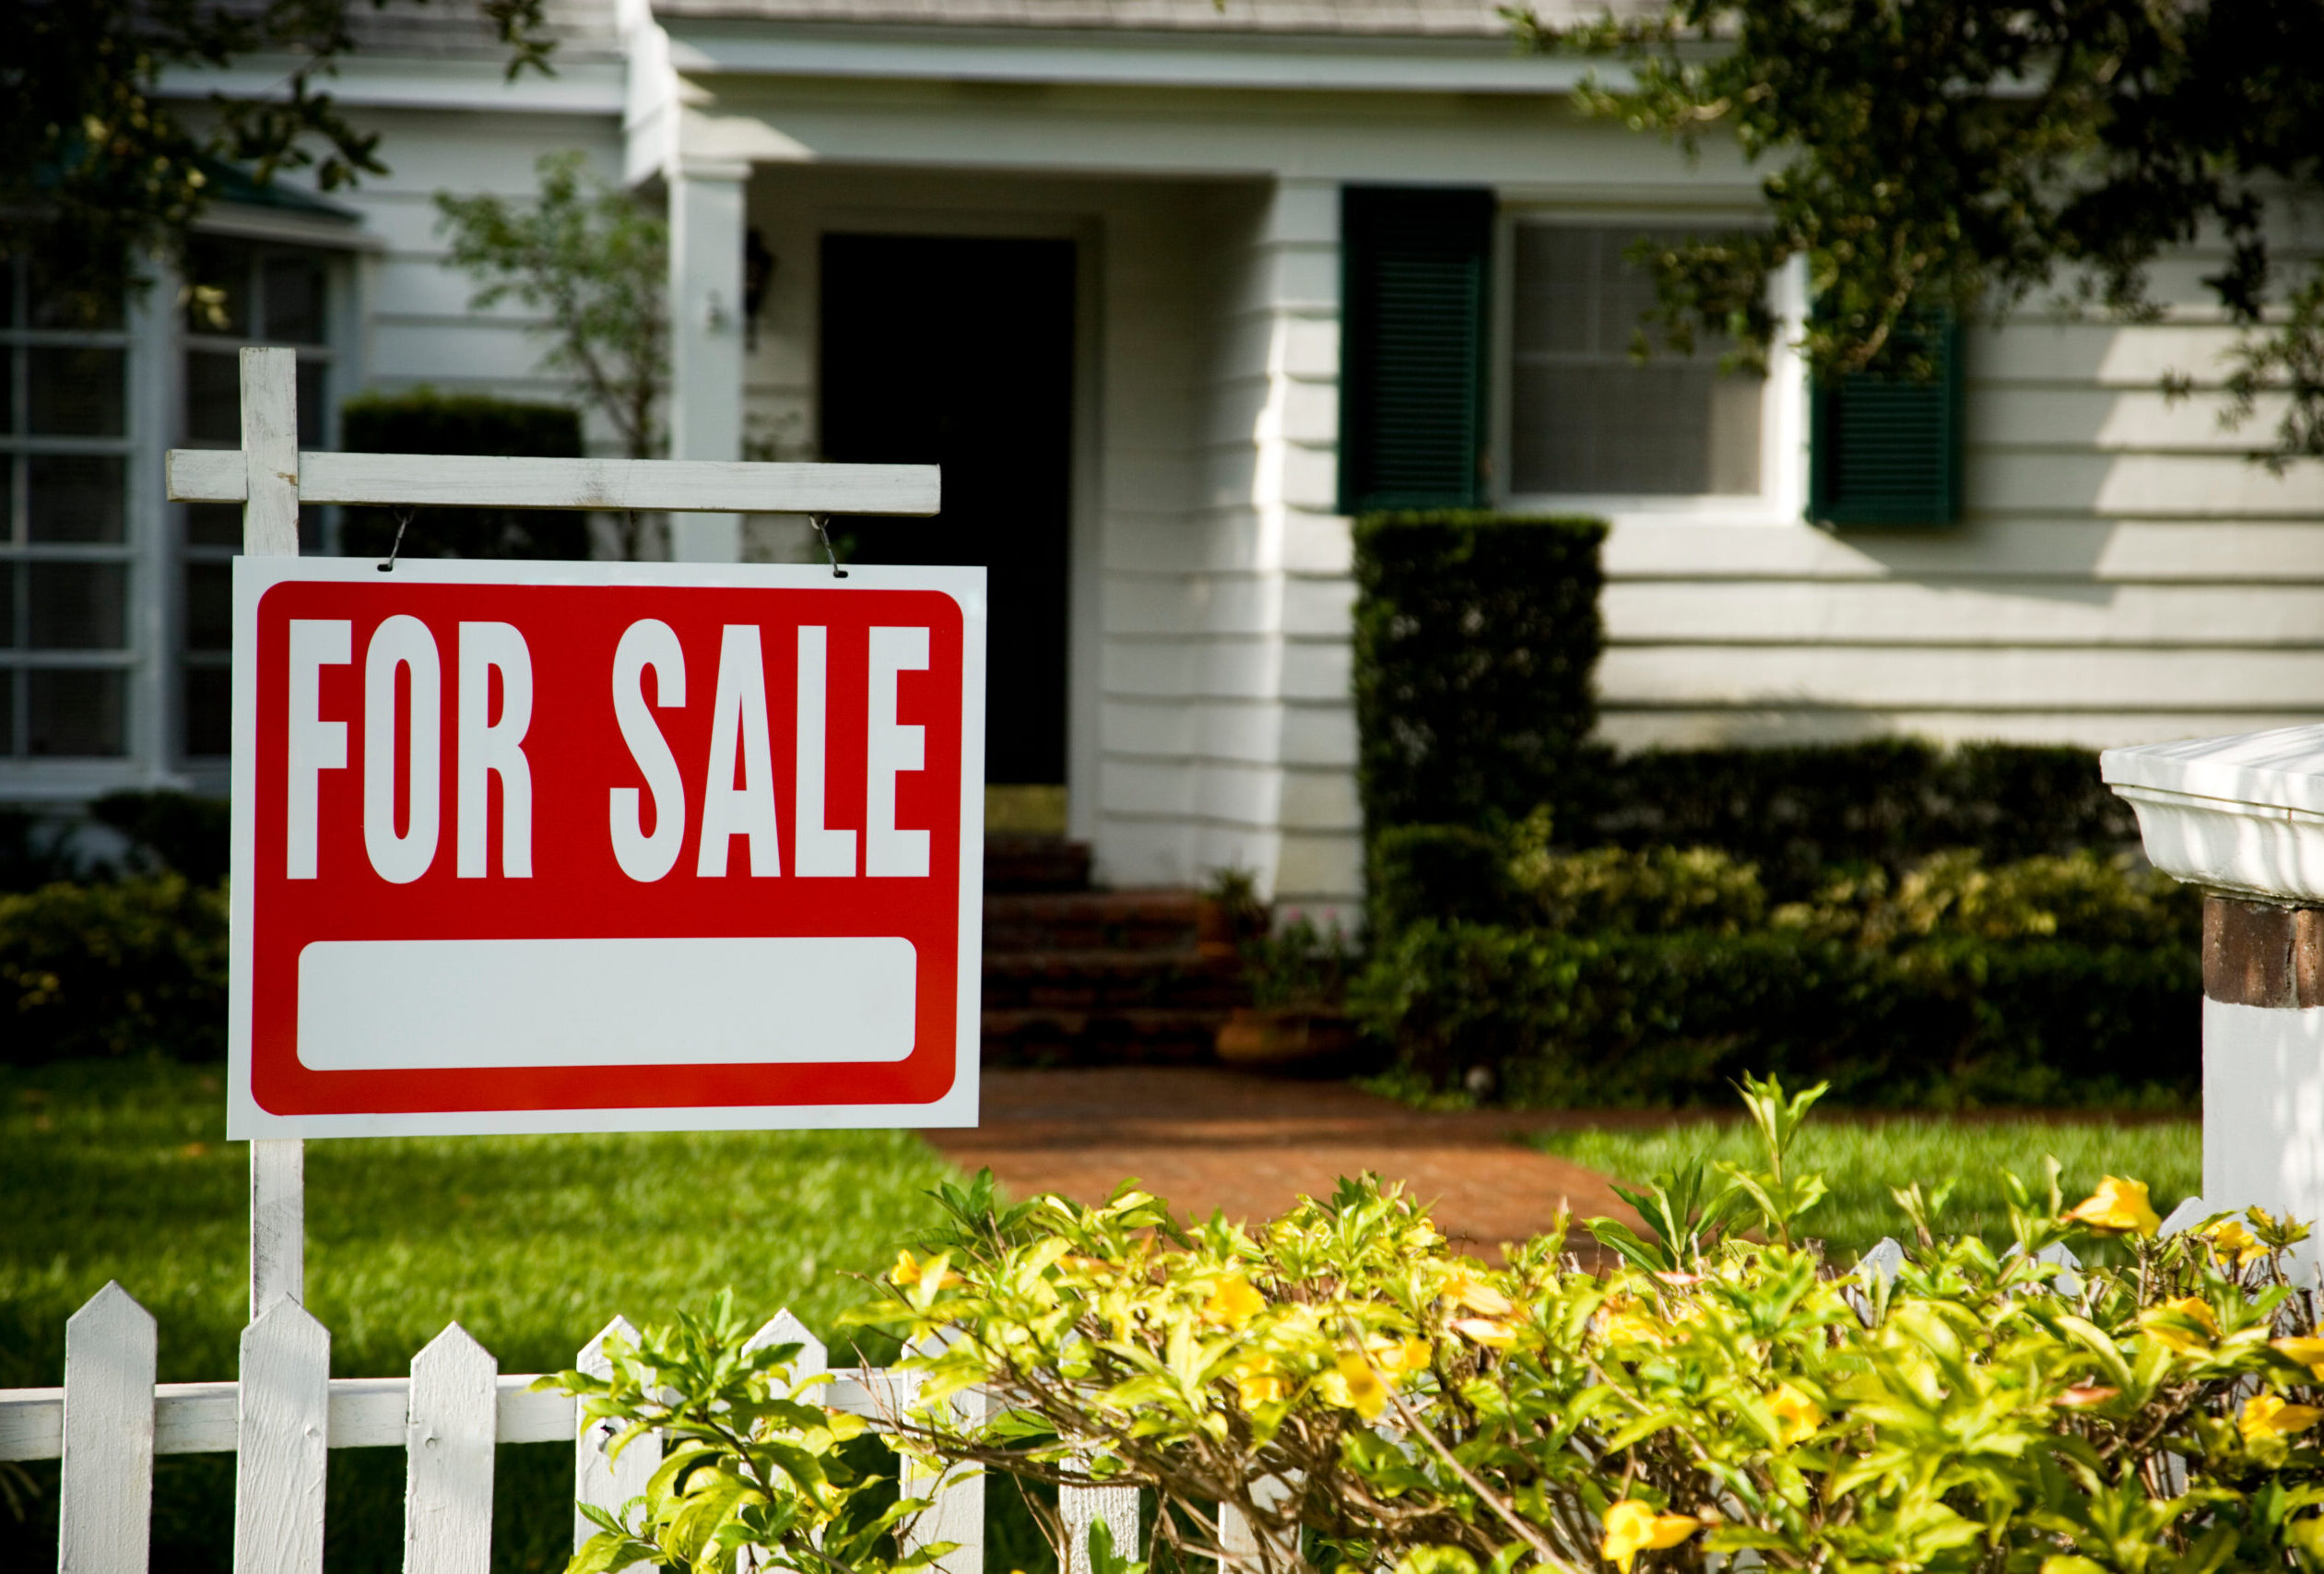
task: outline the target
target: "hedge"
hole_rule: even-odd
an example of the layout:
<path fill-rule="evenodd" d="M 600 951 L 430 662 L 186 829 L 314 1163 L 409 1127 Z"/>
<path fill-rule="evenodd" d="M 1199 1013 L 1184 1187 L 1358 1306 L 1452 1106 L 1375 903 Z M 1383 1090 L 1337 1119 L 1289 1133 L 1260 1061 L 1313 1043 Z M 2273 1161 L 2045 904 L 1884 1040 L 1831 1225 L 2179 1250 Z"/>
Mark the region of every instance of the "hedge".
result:
<path fill-rule="evenodd" d="M 514 401 L 477 395 L 442 395 L 424 386 L 402 393 L 361 396 L 343 406 L 342 442 L 349 452 L 466 455 L 537 457 L 578 457 L 584 454 L 581 416 L 570 407 Z M 345 556 L 385 557 L 394 547 L 399 521 L 408 515 L 398 554 L 408 557 L 578 560 L 590 556 L 585 515 L 580 512 L 503 508 L 349 508 L 345 511 L 341 544 Z"/>
<path fill-rule="evenodd" d="M 173 872 L 106 883 L 56 883 L 0 899 L 0 1062 L 23 1066 L 77 1057 L 111 1057 L 154 1052 L 186 1059 L 217 1059 L 224 1055 L 228 951 L 227 903 L 224 886 L 198 886 Z"/>
<path fill-rule="evenodd" d="M 1438 512 L 1369 515 L 1355 525 L 1354 699 L 1360 735 L 1358 786 L 1366 826 L 1374 833 L 1398 825 L 1457 823 L 1482 826 L 1518 819 L 1571 789 L 1597 716 L 1591 680 L 1601 645 L 1598 550 L 1606 527 L 1597 520 Z"/>
<path fill-rule="evenodd" d="M 1542 1106 L 1661 1106 L 1724 1103 L 1745 1071 L 1801 1082 L 1830 1079 L 1835 1101 L 1870 1107 L 2104 1106 L 2190 1100 L 2200 1093 L 2200 961 L 2194 947 L 2103 946 L 2057 941 L 1945 939 L 1897 953 L 1790 932 L 1570 935 L 1547 929 L 1424 920 L 1382 941 L 1351 997 L 1351 1009 L 1372 1034 L 1396 1046 L 1403 1068 L 1438 1089 L 1475 1084 L 1481 1069 L 1503 1103 Z"/>

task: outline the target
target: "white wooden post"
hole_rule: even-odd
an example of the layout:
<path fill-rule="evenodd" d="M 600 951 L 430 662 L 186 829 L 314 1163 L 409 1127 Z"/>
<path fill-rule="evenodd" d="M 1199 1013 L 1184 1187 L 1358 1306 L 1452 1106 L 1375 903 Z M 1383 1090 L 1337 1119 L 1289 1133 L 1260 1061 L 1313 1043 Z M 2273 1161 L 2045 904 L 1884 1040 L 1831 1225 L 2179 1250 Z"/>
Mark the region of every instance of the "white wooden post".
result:
<path fill-rule="evenodd" d="M 154 1451 L 157 1331 L 154 1318 L 115 1282 L 110 1282 L 68 1320 L 62 1419 L 58 1574 L 147 1574 Z"/>
<path fill-rule="evenodd" d="M 297 555 L 300 490 L 295 352 L 287 349 L 243 349 L 240 360 L 242 463 L 246 477 L 243 524 L 245 555 Z M 251 1205 L 250 1317 L 254 1322 L 278 1295 L 303 1303 L 303 1150 L 300 1139 L 259 1139 L 250 1144 Z"/>
<path fill-rule="evenodd" d="M 2147 856 L 2158 870 L 2206 891 L 2202 948 L 2203 1199 L 2212 1211 L 2257 1205 L 2308 1222 L 2324 1218 L 2324 727 L 2314 726 L 2109 751 L 2101 756 L 2104 778 L 2137 811 Z M 2297 1249 L 2311 1272 L 2318 1266 L 2318 1242 Z"/>
<path fill-rule="evenodd" d="M 325 1476 L 328 1438 L 330 1334 L 298 1301 L 278 1297 L 244 1330 L 241 1340 L 233 1574 L 320 1574 L 323 1556 Z"/>
<path fill-rule="evenodd" d="M 607 1457 L 606 1446 L 619 1430 L 611 1422 L 584 1422 L 576 1414 L 574 1492 L 576 1504 L 587 1504 L 619 1513 L 624 1504 L 642 1494 L 661 1460 L 659 1437 L 646 1435 L 632 1441 L 617 1460 Z M 575 1369 L 598 1378 L 610 1377 L 611 1364 L 603 1347 L 614 1334 L 633 1342 L 638 1331 L 624 1317 L 617 1316 L 576 1355 Z M 577 1510 L 574 1517 L 574 1544 L 577 1551 L 598 1529 Z"/>
<path fill-rule="evenodd" d="M 923 1464 L 908 1463 L 902 1489 L 908 1497 L 934 1493 L 932 1506 L 907 1528 L 902 1538 L 911 1546 L 946 1542 L 958 1543 L 956 1550 L 939 1558 L 935 1566 L 943 1574 L 983 1574 L 985 1481 L 983 1473 L 957 1474 L 942 1484 Z M 963 1419 L 982 1421 L 989 1396 L 980 1388 L 958 1393 L 950 1402 Z M 906 1347 L 906 1356 L 920 1357 L 939 1354 L 946 1343 L 940 1334 Z"/>
<path fill-rule="evenodd" d="M 497 1359 L 454 1321 L 413 1358 L 407 1423 L 407 1476 L 404 1574 L 490 1574 L 496 1434 Z"/>
<path fill-rule="evenodd" d="M 1059 1488 L 1059 1514 L 1066 1540 L 1066 1574 L 1094 1574 L 1088 1544 L 1091 1526 L 1102 1521 L 1106 1524 L 1116 1554 L 1128 1560 L 1138 1556 L 1140 1527 L 1138 1492 L 1135 1486 L 1068 1487 Z"/>
<path fill-rule="evenodd" d="M 670 453 L 677 459 L 736 461 L 741 457 L 744 359 L 743 280 L 748 164 L 739 162 L 675 162 L 666 172 L 668 208 L 670 341 L 671 345 Z M 670 521 L 672 557 L 679 561 L 737 562 L 741 557 L 740 519 L 737 515 L 696 513 L 675 516 Z"/>
<path fill-rule="evenodd" d="M 1257 1526 L 1237 1508 L 1222 1503 L 1219 1509 L 1218 1534 L 1223 1555 L 1219 1561 L 1222 1574 L 1248 1573 L 1269 1565 L 1261 1556 L 1261 1535 Z M 1291 1497 L 1292 1485 L 1278 1477 L 1268 1476 L 1251 1483 L 1255 1507 L 1272 1509 Z M 1280 1569 L 1292 1567 L 1292 1561 L 1281 1556 L 1281 1549 L 1271 1546 L 1268 1549 L 1275 1554 L 1270 1566 Z"/>

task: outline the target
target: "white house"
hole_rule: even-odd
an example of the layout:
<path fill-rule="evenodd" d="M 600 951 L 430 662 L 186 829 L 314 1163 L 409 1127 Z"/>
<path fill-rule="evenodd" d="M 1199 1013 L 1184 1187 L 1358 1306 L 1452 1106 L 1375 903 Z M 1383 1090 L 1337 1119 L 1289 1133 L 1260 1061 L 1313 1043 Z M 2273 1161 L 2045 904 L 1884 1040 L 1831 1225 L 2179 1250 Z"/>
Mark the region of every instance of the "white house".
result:
<path fill-rule="evenodd" d="M 537 154 L 572 148 L 667 209 L 673 226 L 676 456 L 941 459 L 950 509 L 936 526 L 864 524 L 852 549 L 866 557 L 950 553 L 996 565 L 995 779 L 1059 783 L 1103 881 L 1183 883 L 1229 861 L 1256 866 L 1284 901 L 1340 903 L 1360 888 L 1349 684 L 1350 511 L 1368 502 L 1462 502 L 1610 518 L 1603 734 L 1622 747 L 1917 734 L 2112 744 L 2312 720 L 2324 711 L 2324 470 L 2269 474 L 2215 423 L 2215 399 L 2165 402 L 2167 371 L 2212 376 L 2233 332 L 2205 302 L 2201 255 L 2172 260 L 2165 320 L 2134 327 L 2039 309 L 1959 343 L 1954 385 L 1911 417 L 1917 444 L 1859 474 L 1844 396 L 1817 422 L 1799 365 L 1780 354 L 1764 380 L 1717 379 L 1705 362 L 1625 359 L 1643 286 L 1621 260 L 1632 235 L 1753 222 L 1752 172 L 1573 112 L 1576 63 L 1516 54 L 1492 0 L 563 0 L 556 77 L 508 83 L 482 30 L 442 6 L 379 18 L 333 91 L 379 132 L 393 173 L 321 204 L 227 201 L 206 222 L 206 266 L 240 281 L 233 334 L 189 334 L 165 283 L 102 334 L 43 329 L 36 280 L 18 279 L 7 321 L 12 599 L 0 603 L 0 799 L 64 803 L 112 787 L 222 782 L 222 572 L 233 523 L 164 503 L 159 451 L 232 435 L 230 349 L 256 339 L 299 345 L 319 445 L 347 394 L 417 385 L 553 396 L 523 320 L 468 311 L 469 281 L 442 266 L 433 191 L 528 193 Z M 795 558 L 811 546 L 800 520 L 695 518 L 672 534 L 680 557 Z M 230 74 L 245 89 L 280 78 L 257 60 Z M 1804 309 L 1797 279 L 1775 279 L 1783 310 Z"/>

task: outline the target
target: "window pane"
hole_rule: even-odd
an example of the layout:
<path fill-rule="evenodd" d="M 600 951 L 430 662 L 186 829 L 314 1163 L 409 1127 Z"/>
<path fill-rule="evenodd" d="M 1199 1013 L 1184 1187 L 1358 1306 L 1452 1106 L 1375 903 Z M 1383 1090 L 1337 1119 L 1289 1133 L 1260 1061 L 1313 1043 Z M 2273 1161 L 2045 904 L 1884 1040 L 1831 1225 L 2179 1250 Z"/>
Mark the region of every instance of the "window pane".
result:
<path fill-rule="evenodd" d="M 117 543 L 124 538 L 124 460 L 117 456 L 35 456 L 29 459 L 29 536 L 33 542 Z"/>
<path fill-rule="evenodd" d="M 230 753 L 231 729 L 231 668 L 218 666 L 188 667 L 184 672 L 184 753 L 189 756 L 223 756 Z"/>
<path fill-rule="evenodd" d="M 28 603 L 30 645 L 39 650 L 118 649 L 125 644 L 125 564 L 37 562 L 25 565 L 30 578 Z"/>
<path fill-rule="evenodd" d="M 14 399 L 15 388 L 14 360 L 18 351 L 7 347 L 0 347 L 0 433 L 14 434 L 17 430 Z M 6 269 L 0 269 L 0 284 L 6 284 Z"/>
<path fill-rule="evenodd" d="M 238 444 L 240 439 L 239 356 L 233 351 L 194 351 L 186 356 L 187 431 L 191 441 Z"/>
<path fill-rule="evenodd" d="M 325 410 L 324 400 L 327 366 L 322 362 L 301 361 L 296 367 L 296 385 L 298 440 L 302 447 L 321 447 L 324 439 Z"/>
<path fill-rule="evenodd" d="M 1671 239 L 1636 227 L 1526 224 L 1517 229 L 1513 310 L 1511 486 L 1519 493 L 1732 494 L 1758 491 L 1763 379 L 1718 374 L 1715 364 L 1727 345 L 1706 337 L 1691 357 L 1660 350 L 1644 364 L 1629 359 L 1641 317 L 1655 303 L 1652 278 L 1625 254 L 1641 239 Z"/>
<path fill-rule="evenodd" d="M 27 674 L 29 752 L 37 756 L 119 756 L 124 750 L 125 674 L 111 670 L 35 669 Z"/>
<path fill-rule="evenodd" d="M 197 562 L 185 565 L 185 647 L 194 651 L 227 651 L 231 649 L 232 621 L 231 564 L 223 562 Z"/>
<path fill-rule="evenodd" d="M 27 349 L 29 431 L 37 435 L 117 436 L 124 433 L 125 352 L 120 349 L 81 347 L 37 347 Z"/>
<path fill-rule="evenodd" d="M 16 711 L 19 675 L 12 670 L 0 668 L 0 757 L 16 753 L 17 743 Z"/>
<path fill-rule="evenodd" d="M 28 278 L 28 325 L 36 329 L 96 331 L 117 330 L 124 325 L 123 302 L 118 294 L 99 295 L 77 285 L 77 279 L 51 278 L 36 254 L 30 263 Z"/>
<path fill-rule="evenodd" d="M 16 584 L 18 569 L 14 563 L 0 563 L 0 648 L 13 647 L 18 644 Z M 6 671 L 0 671 L 0 684 L 8 680 Z M 0 740 L 0 752 L 6 752 L 5 742 Z"/>
<path fill-rule="evenodd" d="M 187 289 L 186 325 L 190 332 L 245 337 L 251 332 L 250 291 L 251 249 L 243 243 L 212 237 L 191 239 L 186 247 L 184 269 Z"/>
<path fill-rule="evenodd" d="M 198 503 L 186 506 L 186 540 L 193 545 L 240 547 L 242 539 L 242 510 L 241 505 L 230 503 Z"/>
<path fill-rule="evenodd" d="M 312 256 L 279 254 L 268 257 L 262 267 L 265 315 L 262 336 L 270 341 L 318 345 L 324 341 L 324 274 L 321 261 Z"/>

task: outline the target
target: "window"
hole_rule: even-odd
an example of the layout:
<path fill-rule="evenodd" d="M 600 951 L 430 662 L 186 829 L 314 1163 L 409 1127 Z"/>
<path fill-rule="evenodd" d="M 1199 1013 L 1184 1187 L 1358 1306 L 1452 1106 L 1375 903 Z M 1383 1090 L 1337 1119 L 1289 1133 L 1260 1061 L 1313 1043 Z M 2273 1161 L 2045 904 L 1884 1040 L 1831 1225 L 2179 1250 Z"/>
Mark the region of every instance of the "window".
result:
<path fill-rule="evenodd" d="M 1662 495 L 1736 495 L 1760 492 L 1764 378 L 1716 372 L 1725 343 L 1700 339 L 1693 355 L 1682 357 L 1660 349 L 1644 363 L 1630 355 L 1642 315 L 1655 301 L 1652 278 L 1626 255 L 1635 243 L 1673 235 L 1644 227 L 1526 221 L 1516 226 L 1512 273 L 1509 490 L 1517 494 Z"/>
<path fill-rule="evenodd" d="M 217 237 L 198 237 L 188 245 L 185 261 L 184 373 L 185 444 L 198 448 L 240 446 L 240 349 L 248 345 L 288 345 L 298 351 L 298 422 L 301 447 L 327 446 L 333 357 L 328 343 L 330 278 L 326 256 L 313 250 Z M 180 566 L 180 751 L 190 759 L 215 759 L 230 748 L 231 561 L 242 541 L 241 508 L 230 503 L 184 506 Z M 302 516 L 301 536 L 308 537 L 313 522 Z"/>
<path fill-rule="evenodd" d="M 1341 385 L 1340 509 L 1351 514 L 1383 509 L 1472 506 L 1485 500 L 1485 328 L 1494 198 L 1489 190 L 1349 187 L 1343 192 L 1344 371 Z"/>
<path fill-rule="evenodd" d="M 36 263 L 0 264 L 0 757 L 108 758 L 126 752 L 130 652 L 128 338 L 119 301 L 94 306 L 84 296 L 52 287 Z"/>

